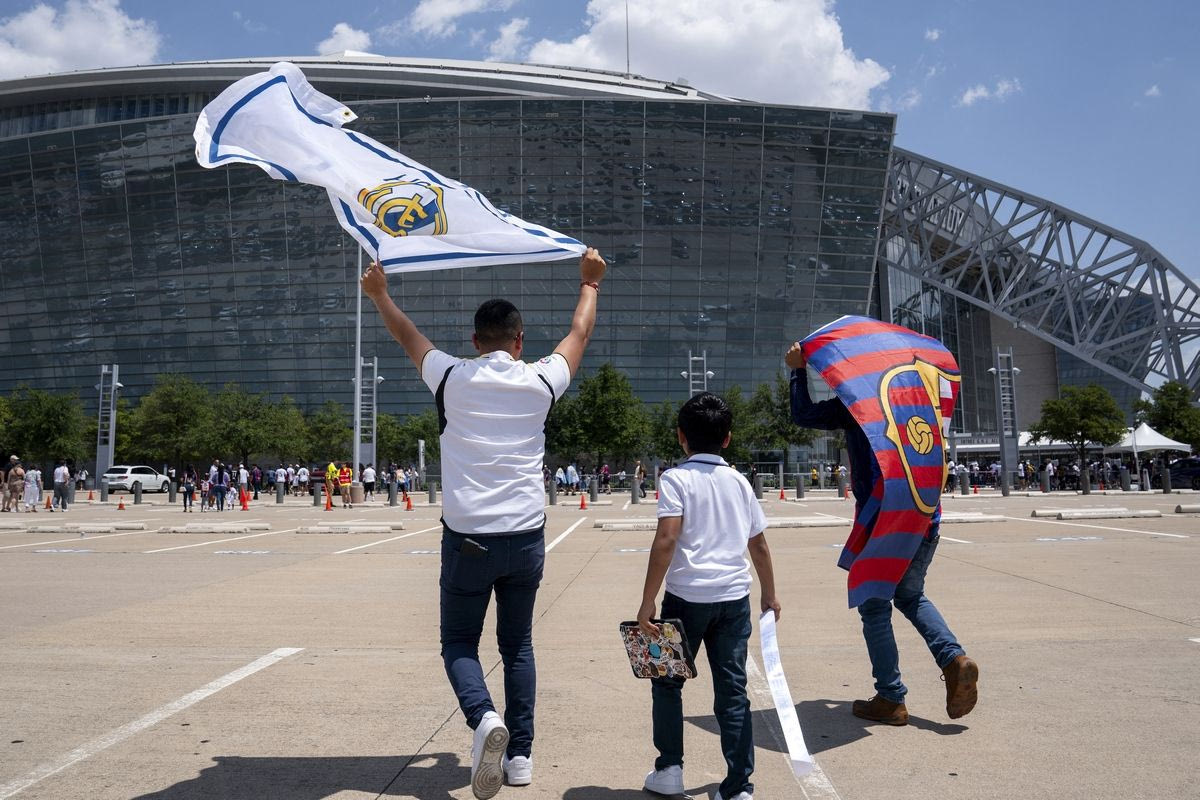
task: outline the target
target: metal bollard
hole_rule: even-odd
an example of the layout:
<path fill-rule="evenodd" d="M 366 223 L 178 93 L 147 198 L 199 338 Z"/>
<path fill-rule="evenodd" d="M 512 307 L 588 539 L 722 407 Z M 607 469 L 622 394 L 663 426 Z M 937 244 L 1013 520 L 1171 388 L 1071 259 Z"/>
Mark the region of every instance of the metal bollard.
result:
<path fill-rule="evenodd" d="M 964 467 L 960 467 L 957 471 L 957 478 L 961 495 L 965 496 L 970 494 L 969 475 L 968 470 Z"/>
<path fill-rule="evenodd" d="M 103 502 L 108 500 L 109 492 L 109 486 L 106 478 L 101 477 L 99 481 L 100 495 L 100 500 Z"/>
<path fill-rule="evenodd" d="M 557 481 L 552 478 L 548 483 L 548 505 L 556 506 L 558 502 L 557 493 L 558 495 L 558 488 Z"/>
<path fill-rule="evenodd" d="M 760 500 L 764 498 L 763 477 L 761 474 L 756 474 L 753 478 L 753 489 L 755 497 Z"/>
<path fill-rule="evenodd" d="M 1048 470 L 1044 469 L 1040 472 L 1041 482 L 1041 491 L 1044 493 L 1050 493 L 1050 475 Z"/>
<path fill-rule="evenodd" d="M 640 492 L 636 480 L 631 483 L 631 495 L 630 504 L 640 504 Z"/>
<path fill-rule="evenodd" d="M 319 507 L 323 505 L 323 493 L 325 489 L 325 484 L 321 481 L 317 481 L 312 484 L 313 507 Z"/>
<path fill-rule="evenodd" d="M 599 492 L 599 479 L 596 477 L 592 477 L 589 483 L 589 501 L 594 503 L 598 500 Z"/>
<path fill-rule="evenodd" d="M 388 502 L 389 506 L 394 507 L 398 505 L 398 484 L 394 481 L 388 483 Z"/>
<path fill-rule="evenodd" d="M 284 504 L 285 488 L 285 484 L 282 482 L 277 482 L 275 487 L 276 491 L 276 504 Z"/>
<path fill-rule="evenodd" d="M 74 481 L 70 481 L 68 485 L 67 490 L 68 497 L 68 501 L 71 505 L 75 503 L 75 499 L 76 485 Z"/>
<path fill-rule="evenodd" d="M 437 483 L 433 481 L 428 482 L 429 498 L 429 504 L 434 505 L 437 501 Z"/>
<path fill-rule="evenodd" d="M 1173 490 L 1171 477 L 1169 471 L 1170 470 L 1164 467 L 1161 472 L 1162 478 L 1162 492 L 1165 494 L 1171 494 Z"/>
<path fill-rule="evenodd" d="M 839 469 L 836 473 L 837 483 L 837 491 L 839 497 L 844 497 L 846 493 L 846 477 Z"/>
<path fill-rule="evenodd" d="M 142 488 L 140 482 L 135 482 L 133 486 L 133 504 L 141 504 L 142 500 Z"/>
<path fill-rule="evenodd" d="M 795 495 L 797 500 L 803 500 L 805 495 L 804 484 L 804 478 L 803 474 L 798 474 L 796 484 Z"/>
<path fill-rule="evenodd" d="M 1122 491 L 1126 492 L 1131 491 L 1131 479 L 1129 469 L 1124 466 L 1120 466 L 1120 480 Z"/>
<path fill-rule="evenodd" d="M 174 480 L 169 481 L 168 494 L 168 502 L 173 505 L 176 501 L 177 488 L 176 483 Z"/>

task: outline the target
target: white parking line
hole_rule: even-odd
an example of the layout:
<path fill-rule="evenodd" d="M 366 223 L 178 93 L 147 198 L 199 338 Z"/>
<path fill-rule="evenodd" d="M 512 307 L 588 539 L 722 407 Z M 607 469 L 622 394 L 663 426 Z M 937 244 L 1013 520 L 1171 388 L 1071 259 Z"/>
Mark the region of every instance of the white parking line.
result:
<path fill-rule="evenodd" d="M 205 546 L 215 544 L 222 544 L 228 542 L 277 534 L 296 531 L 296 528 L 271 531 L 228 538 L 166 548 L 157 549 L 148 551 L 143 551 L 144 554 L 152 554 Z"/>
<path fill-rule="evenodd" d="M 233 684 L 302 650 L 304 648 L 280 648 L 208 684 L 129 723 L 88 742 L 54 761 L 41 765 L 25 776 L 0 786 L 0 800 L 4 800 L 80 761 L 84 760 L 145 730 Z"/>
<path fill-rule="evenodd" d="M 1054 521 L 1043 519 L 1036 519 L 1037 524 L 1052 524 L 1124 532 L 1136 533 L 1153 536 L 1161 536 L 1175 538 L 1191 538 L 1187 535 L 1130 529 L 1107 526 L 1059 521 Z M 1022 522 L 1029 522 L 1030 520 L 1026 518 L 1022 518 L 1006 516 L 1006 519 Z"/>
<path fill-rule="evenodd" d="M 1200 638 L 1190 638 L 1189 641 L 1197 643 L 1200 643 Z"/>
<path fill-rule="evenodd" d="M 417 531 L 354 547 L 343 550 L 337 551 L 333 555 L 344 554 L 386 543 L 403 539 L 442 528 L 441 524 L 432 527 Z"/>
<path fill-rule="evenodd" d="M 946 536 L 944 534 L 939 536 L 941 540 L 953 542 L 957 543 L 970 544 L 974 542 L 958 539 Z"/>
<path fill-rule="evenodd" d="M 787 765 L 787 772 L 793 776 L 806 800 L 842 800 L 839 795 L 815 758 L 812 772 L 802 778 L 796 777 L 791 767 L 790 757 L 775 712 L 775 703 L 765 677 L 753 656 L 748 654 L 746 662 L 747 687 L 759 707 L 766 709 L 767 726 Z"/>
<path fill-rule="evenodd" d="M 98 539 L 139 534 L 155 533 L 152 531 L 144 531 L 132 531 L 108 534 L 90 535 L 80 537 L 77 535 L 72 538 L 25 544 L 9 545 L 0 547 L 0 550 L 47 545 L 52 544 L 70 542 L 78 542 L 80 538 L 84 538 L 90 541 Z"/>
<path fill-rule="evenodd" d="M 627 500 L 622 507 L 622 511 L 624 511 L 628 509 L 632 501 L 631 500 Z"/>
<path fill-rule="evenodd" d="M 555 539 L 551 543 L 546 546 L 545 550 L 548 554 L 559 543 L 582 524 L 588 518 L 584 517 L 574 523 Z"/>

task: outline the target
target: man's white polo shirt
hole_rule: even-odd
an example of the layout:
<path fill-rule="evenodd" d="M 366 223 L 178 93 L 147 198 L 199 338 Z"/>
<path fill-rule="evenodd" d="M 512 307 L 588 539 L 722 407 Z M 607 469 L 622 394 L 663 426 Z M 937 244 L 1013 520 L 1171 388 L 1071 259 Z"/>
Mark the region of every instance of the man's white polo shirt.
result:
<path fill-rule="evenodd" d="M 690 602 L 709 603 L 740 599 L 749 593 L 751 579 L 746 550 L 749 539 L 763 532 L 766 526 L 765 516 L 747 480 L 717 455 L 698 453 L 676 467 L 666 470 L 660 477 L 657 517 L 661 518 L 682 516 L 682 528 L 666 578 L 666 590 Z"/>
<path fill-rule="evenodd" d="M 510 534 L 539 529 L 545 521 L 542 469 L 545 453 L 545 419 L 554 401 L 566 391 L 572 378 L 565 358 L 557 353 L 530 364 L 513 359 L 506 351 L 496 351 L 474 359 L 460 359 L 434 349 L 423 358 L 421 370 L 423 380 L 438 399 L 443 490 L 443 520 L 450 529 L 463 534 Z"/>

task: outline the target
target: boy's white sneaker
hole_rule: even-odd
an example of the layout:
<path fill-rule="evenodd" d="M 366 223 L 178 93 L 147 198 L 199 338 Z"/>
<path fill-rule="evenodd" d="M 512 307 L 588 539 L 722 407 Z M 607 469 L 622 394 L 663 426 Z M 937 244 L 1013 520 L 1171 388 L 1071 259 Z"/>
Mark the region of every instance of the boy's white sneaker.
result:
<path fill-rule="evenodd" d="M 728 800 L 753 800 L 753 794 L 743 791 L 727 799 Z M 723 800 L 723 797 L 718 789 L 713 800 Z"/>
<path fill-rule="evenodd" d="M 684 787 L 682 775 L 682 767 L 678 765 L 672 765 L 660 770 L 651 771 L 645 779 L 644 790 L 666 796 L 675 796 L 684 794 Z"/>
<path fill-rule="evenodd" d="M 505 726 L 501 717 L 493 710 L 485 713 L 474 733 L 472 751 L 471 787 L 475 797 L 481 800 L 487 800 L 495 795 L 503 784 L 504 775 L 501 764 L 509 739 L 509 732 Z"/>
<path fill-rule="evenodd" d="M 532 780 L 532 757 L 516 756 L 510 759 L 506 755 L 502 760 L 502 769 L 508 785 L 517 786 L 529 785 Z"/>

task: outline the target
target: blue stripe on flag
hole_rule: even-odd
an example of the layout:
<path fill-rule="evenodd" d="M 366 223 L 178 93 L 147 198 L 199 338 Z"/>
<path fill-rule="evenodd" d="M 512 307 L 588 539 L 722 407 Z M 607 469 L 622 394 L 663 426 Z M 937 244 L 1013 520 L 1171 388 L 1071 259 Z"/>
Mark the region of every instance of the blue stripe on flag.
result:
<path fill-rule="evenodd" d="M 444 188 L 451 188 L 447 184 L 432 173 L 421 169 L 398 158 L 380 149 L 375 147 L 363 140 L 353 132 L 342 130 L 351 140 L 380 157 L 398 164 L 413 171 L 421 173 L 430 181 Z"/>
<path fill-rule="evenodd" d="M 242 109 L 248 102 L 271 86 L 281 82 L 286 83 L 286 77 L 280 76 L 266 82 L 247 94 L 230 108 L 219 122 L 214 131 L 210 145 L 209 160 L 214 163 L 237 158 L 269 165 L 292 182 L 298 182 L 296 175 L 280 165 L 261 159 L 244 156 L 233 155 L 219 156 L 218 151 L 220 137 L 235 113 Z"/>
<path fill-rule="evenodd" d="M 374 248 L 378 257 L 379 243 L 377 239 L 370 230 L 359 224 L 350 208 L 344 201 L 339 199 L 339 204 L 346 222 L 361 233 L 371 244 Z"/>
<path fill-rule="evenodd" d="M 520 256 L 528 256 L 562 252 L 561 248 L 553 248 L 544 250 L 513 253 L 481 253 L 453 252 L 402 257 L 387 259 L 381 262 L 381 266 L 429 261 L 436 261 L 456 259 L 486 258 Z"/>

